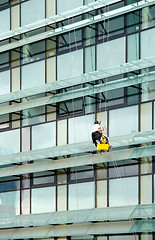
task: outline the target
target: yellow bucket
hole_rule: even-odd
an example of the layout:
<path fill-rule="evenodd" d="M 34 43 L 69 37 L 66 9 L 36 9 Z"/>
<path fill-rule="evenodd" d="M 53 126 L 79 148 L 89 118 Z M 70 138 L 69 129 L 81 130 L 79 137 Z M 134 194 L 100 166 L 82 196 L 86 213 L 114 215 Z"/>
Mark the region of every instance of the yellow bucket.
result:
<path fill-rule="evenodd" d="M 109 149 L 109 144 L 97 144 L 97 150 L 99 151 L 103 150 L 104 151 L 108 151 Z"/>

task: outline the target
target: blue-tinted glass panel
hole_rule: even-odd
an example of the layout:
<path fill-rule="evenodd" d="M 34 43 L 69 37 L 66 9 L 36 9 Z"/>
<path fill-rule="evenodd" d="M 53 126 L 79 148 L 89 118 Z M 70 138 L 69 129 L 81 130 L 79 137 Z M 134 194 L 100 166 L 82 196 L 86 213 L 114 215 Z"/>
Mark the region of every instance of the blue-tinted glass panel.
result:
<path fill-rule="evenodd" d="M 138 106 L 132 106 L 130 107 L 117 109 L 109 111 L 109 136 L 119 136 L 133 133 L 134 132 L 138 132 Z"/>
<path fill-rule="evenodd" d="M 43 188 L 40 188 L 32 189 L 32 198 L 31 200 L 32 214 L 35 213 L 41 213 L 52 212 L 56 210 L 56 188 L 54 187 L 47 187 Z"/>
<path fill-rule="evenodd" d="M 6 32 L 10 30 L 10 9 L 4 9 L 6 10 L 2 10 L 0 13 L 0 24 L 1 22 L 0 30 L 0 34 Z"/>
<path fill-rule="evenodd" d="M 74 118 L 69 119 L 69 144 L 74 143 L 80 142 L 91 141 L 91 134 L 95 117 L 95 115 L 94 114 L 90 114 L 92 115 L 88 115 Z"/>
<path fill-rule="evenodd" d="M 129 178 L 120 178 L 112 180 L 109 180 L 109 205 L 110 207 L 119 206 L 123 206 L 134 205 L 138 204 L 138 177 L 131 177 Z"/>
<path fill-rule="evenodd" d="M 31 1 L 26 1 L 21 4 L 21 26 L 26 25 L 45 18 L 45 0 L 29 0 Z"/>
<path fill-rule="evenodd" d="M 142 60 L 144 58 L 150 57 L 155 55 L 154 39 L 155 33 L 155 28 L 147 30 L 141 32 L 141 56 Z"/>
<path fill-rule="evenodd" d="M 118 65 L 125 63 L 125 38 L 120 38 L 113 40 L 99 44 L 97 46 L 97 69 L 99 70 L 104 68 L 108 68 L 113 66 Z"/>
<path fill-rule="evenodd" d="M 14 130 L 2 132 L 0 134 L 0 155 L 6 155 L 20 152 L 20 129 L 16 129 L 18 130 Z"/>
<path fill-rule="evenodd" d="M 41 61 L 37 62 L 34 63 L 30 64 L 29 64 L 22 66 L 21 70 L 22 88 L 22 89 L 26 89 L 38 86 L 45 84 L 45 61 Z"/>
<path fill-rule="evenodd" d="M 32 148 L 33 150 L 38 149 L 46 148 L 55 146 L 56 144 L 56 122 L 52 122 L 50 123 L 42 124 L 40 125 L 32 126 Z"/>
<path fill-rule="evenodd" d="M 0 193 L 0 215 L 1 217 L 6 216 L 10 216 L 19 215 L 20 213 L 20 192 L 18 191 L 11 191 L 13 192 L 8 192 Z"/>
<path fill-rule="evenodd" d="M 151 6 L 150 6 L 142 9 L 142 27 L 143 29 L 146 28 L 150 27 L 155 26 L 155 5 Z"/>
<path fill-rule="evenodd" d="M 9 52 L 3 52 L 5 53 L 0 53 L 0 69 L 2 69 L 8 67 L 9 67 Z"/>
<path fill-rule="evenodd" d="M 66 1 L 62 0 L 57 0 L 57 13 L 65 12 L 66 11 L 79 7 L 83 5 L 83 0 L 74 1 L 72 0 L 64 0 Z"/>
<path fill-rule="evenodd" d="M 83 50 L 76 50 L 78 51 L 74 51 L 61 55 L 60 54 L 57 58 L 57 76 L 58 80 L 61 80 L 74 77 L 79 75 L 83 74 Z"/>
<path fill-rule="evenodd" d="M 69 194 L 68 198 L 69 202 L 69 210 L 86 209 L 94 208 L 95 206 L 95 186 L 94 182 L 86 182 L 88 183 L 70 184 L 69 187 L 68 194 Z"/>
<path fill-rule="evenodd" d="M 5 71 L 1 72 L 0 73 L 0 95 L 2 95 L 10 92 L 10 70 Z"/>
<path fill-rule="evenodd" d="M 31 62 L 42 59 L 45 57 L 45 41 L 39 41 L 41 42 L 37 42 L 27 45 L 26 44 L 23 48 L 22 57 L 22 62 L 25 63 Z"/>

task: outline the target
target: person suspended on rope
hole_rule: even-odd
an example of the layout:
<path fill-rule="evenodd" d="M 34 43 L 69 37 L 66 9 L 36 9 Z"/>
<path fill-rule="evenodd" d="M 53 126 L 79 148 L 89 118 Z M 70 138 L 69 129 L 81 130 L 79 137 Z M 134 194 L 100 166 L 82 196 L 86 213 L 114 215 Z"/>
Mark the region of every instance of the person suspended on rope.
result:
<path fill-rule="evenodd" d="M 104 143 L 108 143 L 108 141 L 107 137 L 106 137 L 102 135 L 102 131 L 104 131 L 104 127 L 102 127 L 100 126 L 100 122 L 98 122 L 97 119 L 94 123 L 93 127 L 92 136 L 92 140 L 96 147 L 97 147 L 97 142 L 98 140 L 101 144 Z"/>

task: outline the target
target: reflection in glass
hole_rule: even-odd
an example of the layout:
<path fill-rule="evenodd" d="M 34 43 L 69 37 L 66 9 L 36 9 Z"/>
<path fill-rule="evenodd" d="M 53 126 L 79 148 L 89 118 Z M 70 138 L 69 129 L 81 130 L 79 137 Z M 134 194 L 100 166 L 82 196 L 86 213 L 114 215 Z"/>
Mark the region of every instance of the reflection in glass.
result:
<path fill-rule="evenodd" d="M 93 114 L 90 115 L 82 116 L 74 118 L 70 118 L 69 121 L 69 144 L 80 142 L 89 141 L 91 141 L 91 136 L 92 128 L 94 121 L 95 115 Z"/>
<path fill-rule="evenodd" d="M 131 177 L 129 178 L 120 178 L 112 180 L 109 180 L 109 205 L 110 207 L 119 206 L 123 206 L 134 205 L 138 204 L 138 177 Z"/>
<path fill-rule="evenodd" d="M 99 44 L 97 46 L 97 70 L 103 69 L 104 68 L 108 68 L 113 66 L 118 65 L 125 63 L 125 38 L 120 38 L 113 40 Z"/>
<path fill-rule="evenodd" d="M 70 184 L 69 187 L 68 194 L 69 194 L 68 198 L 69 204 L 69 210 L 86 209 L 94 208 L 95 206 L 95 187 L 94 182 L 89 182 L 85 183 L 75 184 Z"/>
<path fill-rule="evenodd" d="M 134 60 L 138 60 L 139 58 L 139 35 L 137 32 L 136 34 L 132 34 L 128 36 L 127 37 L 127 61 L 130 62 Z"/>
<path fill-rule="evenodd" d="M 47 184 L 51 184 L 54 183 L 55 178 L 54 177 L 54 173 L 51 171 L 45 171 L 47 172 L 42 172 L 34 173 L 33 176 L 33 185 Z"/>
<path fill-rule="evenodd" d="M 127 32 L 130 33 L 135 32 L 139 30 L 139 19 L 140 13 L 141 12 L 138 11 L 134 12 L 127 14 Z"/>
<path fill-rule="evenodd" d="M 1 85 L 0 90 L 0 95 L 2 95 L 10 92 L 10 70 L 8 70 L 6 71 L 0 72 L 0 87 Z"/>
<path fill-rule="evenodd" d="M 83 74 L 83 50 L 77 50 L 61 55 L 60 54 L 57 58 L 57 76 L 58 80 L 61 80 L 74 77 L 79 75 Z"/>
<path fill-rule="evenodd" d="M 74 114 L 72 115 L 80 113 L 83 111 L 83 98 L 75 98 L 77 99 L 73 99 L 59 103 L 58 105 L 59 107 L 59 111 L 58 109 L 59 116 L 71 116 L 69 115 Z M 69 92 L 67 91 L 71 91 L 82 88 L 82 85 L 77 85 L 79 86 L 75 86 L 67 88 L 64 89 L 59 91 L 59 92 L 63 94 L 64 93 Z"/>
<path fill-rule="evenodd" d="M 109 135 L 110 137 L 115 136 L 119 136 L 133 133 L 134 132 L 138 132 L 138 106 L 130 106 L 132 107 L 122 108 L 118 109 L 109 111 Z"/>
<path fill-rule="evenodd" d="M 37 42 L 27 45 L 26 44 L 23 48 L 22 57 L 22 62 L 25 63 L 32 62 L 38 60 L 39 60 L 45 57 L 45 41 L 43 40 L 44 41 Z"/>
<path fill-rule="evenodd" d="M 22 66 L 21 71 L 21 78 L 22 84 L 21 82 L 22 88 L 22 89 L 26 89 L 38 86 L 45 84 L 45 61 L 40 61 Z"/>
<path fill-rule="evenodd" d="M 122 177 L 129 176 L 138 175 L 138 165 L 134 164 L 134 165 L 121 166 L 117 166 L 117 169 L 114 165 L 114 167 L 110 167 L 109 170 L 109 178 L 113 178 Z"/>
<path fill-rule="evenodd" d="M 29 189 L 27 190 L 22 190 L 21 195 L 21 208 L 22 214 L 30 214 L 30 190 Z"/>
<path fill-rule="evenodd" d="M 123 104 L 124 102 L 124 88 L 121 88 L 117 89 L 98 94 L 99 98 L 98 102 L 99 104 L 99 109 L 104 108 L 111 106 L 117 105 L 119 104 Z"/>
<path fill-rule="evenodd" d="M 3 10 L 0 12 L 0 20 L 1 24 L 0 29 L 0 34 L 6 32 L 10 30 L 10 8 Z"/>
<path fill-rule="evenodd" d="M 138 240 L 139 238 L 139 236 L 135 234 L 131 235 L 123 235 L 113 236 L 109 236 L 109 240 Z"/>
<path fill-rule="evenodd" d="M 20 129 L 16 129 L 16 130 L 7 131 L 3 132 L 0 133 L 0 155 L 6 155 L 20 152 Z"/>
<path fill-rule="evenodd" d="M 83 0 L 74 1 L 72 0 L 64 0 L 66 1 L 62 0 L 57 0 L 57 13 L 65 12 L 66 11 L 79 7 L 83 5 Z"/>
<path fill-rule="evenodd" d="M 42 124 L 34 126 L 32 126 L 32 148 L 33 150 L 45 148 L 52 147 L 56 145 L 56 122 L 52 122 L 50 123 Z"/>
<path fill-rule="evenodd" d="M 35 213 L 39 213 L 52 212 L 56 210 L 56 194 L 55 190 L 56 191 L 55 187 L 46 187 L 44 188 L 40 188 L 32 189 L 32 197 L 31 201 L 32 207 L 32 214 Z"/>
<path fill-rule="evenodd" d="M 155 26 L 155 5 L 147 7 L 146 7 L 142 9 L 142 28 L 144 29 L 150 27 Z"/>
<path fill-rule="evenodd" d="M 142 59 L 145 58 L 153 56 L 155 56 L 154 38 L 155 34 L 155 28 L 151 28 L 153 29 L 146 30 L 141 32 L 141 57 Z"/>
<path fill-rule="evenodd" d="M 33 0 L 29 1 L 26 1 L 21 4 L 21 26 L 29 24 L 40 20 L 45 18 L 45 0 Z"/>
<path fill-rule="evenodd" d="M 78 180 L 76 179 L 80 180 L 81 179 L 92 178 L 94 177 L 94 173 L 93 168 L 89 166 L 84 166 L 86 167 L 78 167 L 70 168 L 70 172 L 69 176 L 70 180 Z"/>
<path fill-rule="evenodd" d="M 45 106 L 39 106 L 41 107 L 37 107 L 23 110 L 22 113 L 22 125 L 24 126 L 33 124 L 38 123 L 44 122 L 45 120 Z M 23 99 L 23 102 L 28 102 L 26 101 L 33 100 L 39 98 L 45 97 L 45 95 L 43 94 L 39 94 L 37 95 L 32 97 L 32 96 L 28 98 Z"/>
<path fill-rule="evenodd" d="M 95 46 L 89 46 L 91 47 L 86 47 L 85 50 L 85 71 L 86 73 L 89 72 L 95 71 Z"/>
<path fill-rule="evenodd" d="M 155 81 L 150 81 L 152 82 L 148 82 L 141 84 L 142 88 L 142 99 L 143 103 L 145 101 L 154 100 L 155 98 Z M 146 78 L 147 80 L 147 75 Z"/>
<path fill-rule="evenodd" d="M 1 218 L 3 216 L 10 216 L 19 215 L 20 213 L 20 192 L 18 191 L 13 191 L 11 192 L 6 192 L 0 193 L 0 214 Z"/>
<path fill-rule="evenodd" d="M 0 69 L 4 68 L 9 67 L 9 52 L 3 52 L 5 53 L 0 53 Z M 6 40 L 5 42 L 7 43 Z"/>
<path fill-rule="evenodd" d="M 124 16 L 120 16 L 120 17 L 113 18 L 105 21 L 98 24 L 98 34 L 99 34 L 98 38 L 101 39 L 104 37 L 104 38 L 108 38 L 115 35 L 122 34 L 124 33 Z"/>

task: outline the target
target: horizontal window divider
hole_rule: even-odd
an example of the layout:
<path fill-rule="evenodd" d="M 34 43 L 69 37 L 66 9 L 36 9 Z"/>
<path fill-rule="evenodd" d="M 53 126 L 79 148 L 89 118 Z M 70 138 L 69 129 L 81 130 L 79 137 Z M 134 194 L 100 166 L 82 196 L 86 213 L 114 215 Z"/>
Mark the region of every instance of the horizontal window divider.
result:
<path fill-rule="evenodd" d="M 78 16 L 82 14 L 88 13 L 93 10 L 97 10 L 97 9 L 122 1 L 120 0 L 97 0 L 97 1 L 87 4 L 71 10 L 46 18 L 30 24 L 14 29 L 0 34 L 0 41 L 13 37 L 26 33 L 27 33 L 30 31 L 35 30 L 39 28 L 45 27 L 52 24 L 55 24 L 61 21 L 67 20 L 70 18 Z"/>
<path fill-rule="evenodd" d="M 16 216 L 4 217 L 0 218 L 0 228 L 24 227 L 33 226 L 41 226 L 53 224 L 57 224 L 78 223 L 83 223 L 103 221 L 113 221 L 128 220 L 152 218 L 155 217 L 155 204 L 150 204 L 142 205 L 138 204 L 136 205 L 132 205 L 116 207 L 101 208 L 97 208 L 81 210 L 75 210 L 67 211 L 55 212 L 36 214 L 20 215 Z"/>
<path fill-rule="evenodd" d="M 150 232 L 154 232 L 155 220 L 155 219 L 149 219 L 145 220 L 134 220 L 110 222 L 92 223 L 93 222 L 86 223 L 63 225 L 65 224 L 59 225 L 52 225 L 36 227 L 31 227 L 14 229 L 10 229 L 0 230 L 0 233 L 1 239 L 18 239 L 39 238 L 61 237 L 72 236 L 87 236 L 91 235 L 112 234 L 123 234 L 127 233 L 127 234 L 131 233 L 135 234 L 136 233 Z"/>
<path fill-rule="evenodd" d="M 120 150 L 114 149 L 118 147 L 129 146 L 150 143 L 155 141 L 155 130 L 150 131 L 142 132 L 137 132 L 129 135 L 114 137 L 109 138 L 110 144 L 112 146 L 113 150 L 109 152 L 104 152 L 104 155 L 100 154 L 92 154 L 93 151 L 96 151 L 96 147 L 90 142 L 85 142 L 73 144 L 70 144 L 59 146 L 25 152 L 21 152 L 16 154 L 6 155 L 0 156 L 0 166 L 5 165 L 24 162 L 34 161 L 39 160 L 43 160 L 43 162 L 35 163 L 30 163 L 26 165 L 20 166 L 16 166 L 0 169 L 0 173 L 1 177 L 28 173 L 39 172 L 47 170 L 54 170 L 73 167 L 89 165 L 106 162 L 120 161 L 130 159 L 137 159 L 141 157 L 147 157 L 155 155 L 155 145 L 151 145 L 140 147 L 133 147 L 129 149 Z M 73 155 L 79 153 L 87 153 L 87 155 L 78 157 L 63 158 L 58 160 L 52 160 L 48 158 L 54 158 L 56 157 Z"/>
<path fill-rule="evenodd" d="M 148 68 L 149 67 L 155 66 L 155 56 L 151 57 L 133 61 L 119 65 L 114 66 L 109 68 L 105 68 L 101 70 L 96 70 L 96 71 L 83 74 L 76 77 L 55 81 L 52 83 L 45 84 L 41 86 L 37 86 L 29 89 L 20 90 L 12 92 L 2 95 L 0 95 L 0 103 L 2 103 L 28 97 L 35 95 L 52 91 L 61 90 L 61 89 L 69 87 L 97 81 L 98 80 L 110 77 L 135 71 Z M 138 77 L 148 76 L 150 75 L 150 76 L 154 74 L 154 72 L 150 73 L 148 73 L 139 75 L 135 81 L 138 81 Z M 125 79 L 130 79 L 128 80 L 134 81 L 135 77 L 129 77 L 118 81 L 126 81 Z M 109 84 L 106 86 L 109 86 L 113 83 L 107 82 L 106 84 Z M 104 83 L 103 82 L 102 87 L 106 85 L 104 85 Z M 105 91 L 106 91 L 106 87 L 105 87 Z"/>
<path fill-rule="evenodd" d="M 11 113 L 33 108 L 47 105 L 57 103 L 59 103 L 79 98 L 86 96 L 97 94 L 102 92 L 106 93 L 105 92 L 121 88 L 144 83 L 152 81 L 154 81 L 155 77 L 155 71 L 139 75 L 127 77 L 119 80 L 111 81 L 95 85 L 91 85 L 87 87 L 82 88 L 71 91 L 56 94 L 52 96 L 48 96 L 27 101 L 27 100 L 21 103 L 13 103 L 12 105 L 4 106 L 0 108 L 0 115 Z"/>
<path fill-rule="evenodd" d="M 108 12 L 97 15 L 90 18 L 85 19 L 75 23 L 66 25 L 49 31 L 35 35 L 36 36 L 29 37 L 25 39 L 20 40 L 16 42 L 6 44 L 2 46 L 0 46 L 0 53 L 7 51 L 24 46 L 25 45 L 29 44 L 43 40 L 53 37 L 78 29 L 97 23 L 104 21 L 111 18 L 117 17 L 121 15 L 135 11 L 143 8 L 144 7 L 150 6 L 154 4 L 155 4 L 155 0 L 146 0 L 148 1 L 143 0 L 142 1 L 125 6 L 118 9 L 113 10 Z"/>

